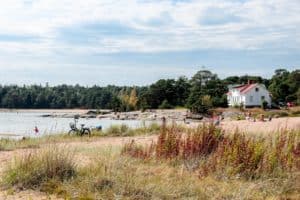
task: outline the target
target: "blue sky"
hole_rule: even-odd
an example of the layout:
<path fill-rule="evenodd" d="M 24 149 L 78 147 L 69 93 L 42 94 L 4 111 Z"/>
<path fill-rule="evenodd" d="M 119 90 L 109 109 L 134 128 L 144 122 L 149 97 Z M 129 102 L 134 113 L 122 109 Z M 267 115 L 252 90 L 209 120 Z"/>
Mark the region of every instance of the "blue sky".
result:
<path fill-rule="evenodd" d="M 21 0 L 11 0 L 0 3 L 0 84 L 21 84 L 44 83 L 48 82 L 52 85 L 65 84 L 100 85 L 114 84 L 121 85 L 147 85 L 161 78 L 175 78 L 181 75 L 190 77 L 204 66 L 222 77 L 248 74 L 270 77 L 276 68 L 283 67 L 292 70 L 300 68 L 300 0 L 294 0 L 148 0 Z"/>

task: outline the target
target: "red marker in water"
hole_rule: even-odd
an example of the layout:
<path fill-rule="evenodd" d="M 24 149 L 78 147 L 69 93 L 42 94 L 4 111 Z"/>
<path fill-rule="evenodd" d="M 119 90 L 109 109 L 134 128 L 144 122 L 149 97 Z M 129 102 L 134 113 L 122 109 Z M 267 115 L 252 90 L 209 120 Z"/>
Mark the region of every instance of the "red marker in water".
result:
<path fill-rule="evenodd" d="M 39 132 L 39 128 L 38 130 L 37 126 L 35 126 L 34 131 L 37 135 Z"/>

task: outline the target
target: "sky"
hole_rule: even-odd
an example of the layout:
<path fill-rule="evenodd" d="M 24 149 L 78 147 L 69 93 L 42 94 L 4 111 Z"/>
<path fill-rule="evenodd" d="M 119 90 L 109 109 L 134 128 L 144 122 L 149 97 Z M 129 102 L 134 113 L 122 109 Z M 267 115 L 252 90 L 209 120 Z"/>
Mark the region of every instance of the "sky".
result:
<path fill-rule="evenodd" d="M 300 69 L 300 0 L 165 0 L 10 0 L 0 2 L 0 84 L 43 84 L 47 82 L 51 85 L 65 84 L 98 85 L 147 85 L 163 78 L 176 78 L 182 75 L 190 77 L 201 69 L 206 69 L 218 74 L 222 78 L 233 75 L 258 75 L 269 78 L 277 68 L 285 68 L 289 70 Z"/>

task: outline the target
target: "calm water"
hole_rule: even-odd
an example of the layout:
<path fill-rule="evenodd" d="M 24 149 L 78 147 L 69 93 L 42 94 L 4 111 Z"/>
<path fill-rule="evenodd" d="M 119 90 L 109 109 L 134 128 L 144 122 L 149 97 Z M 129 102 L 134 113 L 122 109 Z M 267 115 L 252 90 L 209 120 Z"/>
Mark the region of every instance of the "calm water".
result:
<path fill-rule="evenodd" d="M 71 118 L 45 118 L 40 116 L 44 114 L 52 114 L 45 112 L 0 112 L 0 134 L 27 136 L 34 137 L 39 135 L 52 134 L 66 132 L 70 129 L 68 124 L 75 121 Z M 142 126 L 143 123 L 141 121 L 133 120 L 121 120 L 123 121 L 118 120 L 100 119 L 82 119 L 80 118 L 78 122 L 78 129 L 81 124 L 85 124 L 86 127 L 93 127 L 101 125 L 104 129 L 114 124 L 125 124 L 131 127 L 135 127 Z M 39 130 L 39 134 L 35 134 L 34 129 L 36 125 Z"/>

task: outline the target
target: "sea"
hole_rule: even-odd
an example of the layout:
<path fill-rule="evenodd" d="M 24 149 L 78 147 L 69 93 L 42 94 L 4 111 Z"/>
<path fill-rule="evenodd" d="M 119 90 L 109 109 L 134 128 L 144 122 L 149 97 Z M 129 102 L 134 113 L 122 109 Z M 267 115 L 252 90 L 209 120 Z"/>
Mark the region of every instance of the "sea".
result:
<path fill-rule="evenodd" d="M 65 133 L 70 130 L 70 123 L 74 123 L 74 118 L 49 117 L 43 117 L 41 116 L 51 114 L 51 112 L 25 111 L 20 112 L 18 111 L 0 111 L 0 137 L 35 137 L 54 134 Z M 113 125 L 118 125 L 125 124 L 133 128 L 144 126 L 145 122 L 138 120 L 115 120 L 109 119 L 87 118 L 80 118 L 77 123 L 78 129 L 82 123 L 85 127 L 94 128 L 100 126 L 105 129 Z"/>

